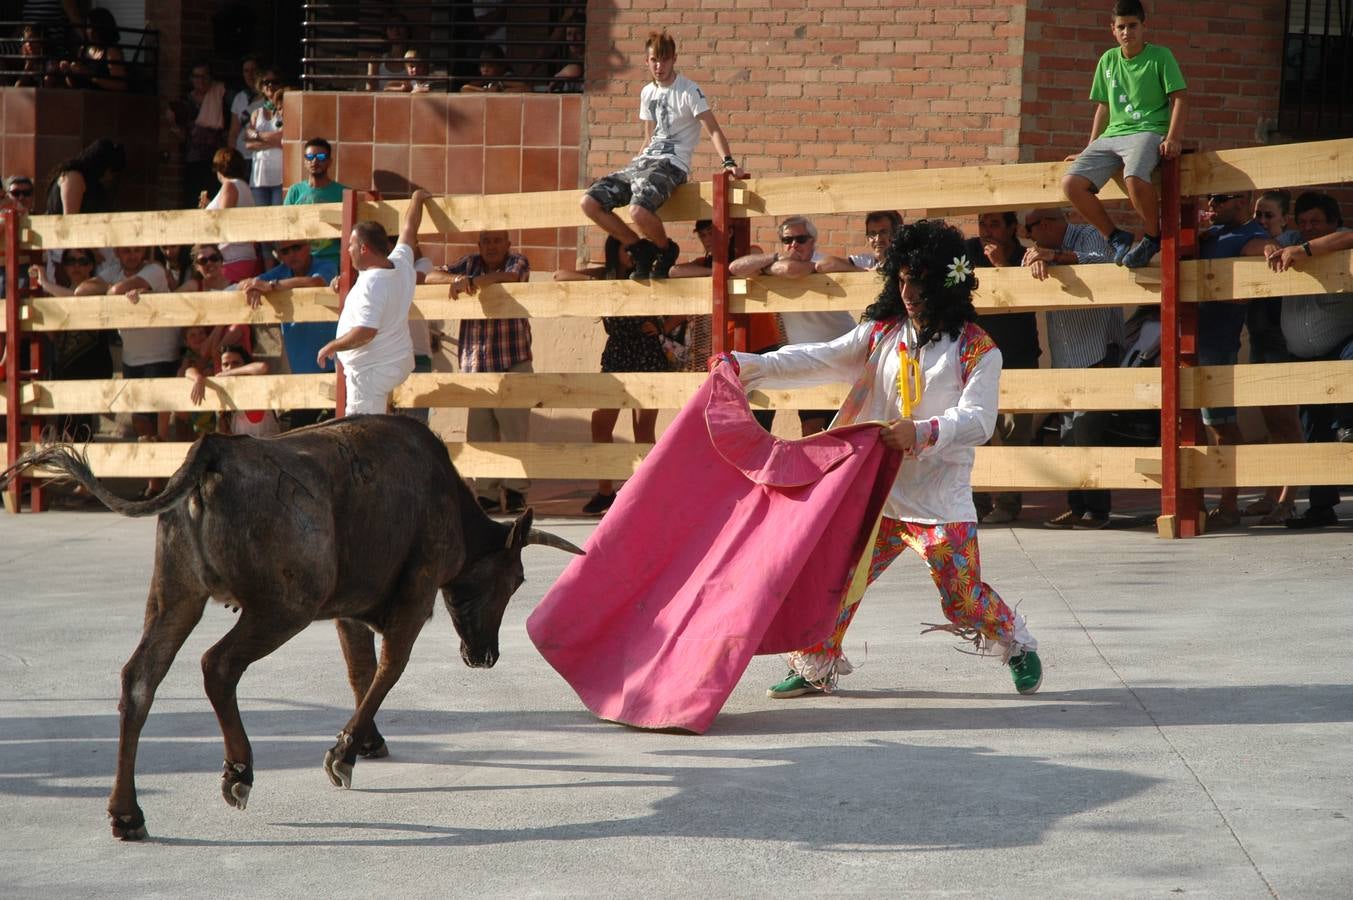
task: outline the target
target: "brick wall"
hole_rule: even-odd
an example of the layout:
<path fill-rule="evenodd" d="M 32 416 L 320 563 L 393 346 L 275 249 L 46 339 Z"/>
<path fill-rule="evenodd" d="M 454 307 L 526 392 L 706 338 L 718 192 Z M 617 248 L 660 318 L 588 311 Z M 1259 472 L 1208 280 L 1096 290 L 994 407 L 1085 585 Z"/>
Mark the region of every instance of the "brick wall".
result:
<path fill-rule="evenodd" d="M 739 160 L 756 176 L 873 171 L 1018 161 L 1024 5 L 982 0 L 956 0 L 940 5 L 928 0 L 840 0 L 832 3 L 729 0 L 669 0 L 659 16 L 649 0 L 615 0 L 589 3 L 585 155 L 587 172 L 594 177 L 621 166 L 641 148 L 643 129 L 637 117 L 638 95 L 647 79 L 642 46 L 649 29 L 665 23 L 678 42 L 678 70 L 702 86 Z M 835 252 L 863 248 L 863 221 L 854 217 L 818 217 L 823 249 Z M 706 177 L 719 163 L 709 141 L 703 139 L 694 161 L 696 177 Z M 753 236 L 764 243 L 773 235 L 767 222 L 759 222 Z"/>

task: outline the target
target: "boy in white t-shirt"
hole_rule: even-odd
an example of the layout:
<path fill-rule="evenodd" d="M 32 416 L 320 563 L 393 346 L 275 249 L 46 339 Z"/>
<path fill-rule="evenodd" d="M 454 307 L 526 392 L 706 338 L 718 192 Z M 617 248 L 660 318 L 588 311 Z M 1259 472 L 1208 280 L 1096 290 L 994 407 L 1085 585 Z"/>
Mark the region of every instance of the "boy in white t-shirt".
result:
<path fill-rule="evenodd" d="M 346 389 L 346 414 L 386 414 L 391 393 L 414 369 L 414 354 L 407 322 L 416 284 L 415 260 L 418 230 L 428 192 L 420 190 L 413 194 L 401 225 L 401 230 L 395 250 L 387 252 L 390 240 L 380 223 L 368 220 L 357 224 L 350 235 L 348 250 L 360 275 L 344 301 L 337 328 L 338 336 L 318 350 L 317 363 L 322 369 L 335 354 L 343 365 Z"/>
<path fill-rule="evenodd" d="M 729 144 L 698 85 L 675 71 L 676 55 L 675 41 L 666 31 L 650 33 L 646 42 L 647 68 L 653 80 L 641 92 L 640 119 L 645 123 L 646 147 L 626 168 L 601 178 L 588 188 L 580 202 L 584 214 L 624 246 L 635 262 L 632 279 L 666 278 L 680 251 L 676 243 L 670 240 L 656 211 L 689 176 L 693 154 L 703 124 L 717 152 L 723 156 L 723 166 L 736 178 L 745 178 L 747 173 L 734 161 Z M 628 205 L 630 215 L 642 238 L 612 211 L 617 207 Z"/>

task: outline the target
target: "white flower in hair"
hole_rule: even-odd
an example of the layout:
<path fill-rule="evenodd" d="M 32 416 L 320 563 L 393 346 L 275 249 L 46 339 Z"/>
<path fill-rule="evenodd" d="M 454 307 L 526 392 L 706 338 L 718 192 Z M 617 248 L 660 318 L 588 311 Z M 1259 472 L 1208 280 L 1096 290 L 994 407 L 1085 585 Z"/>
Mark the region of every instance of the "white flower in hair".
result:
<path fill-rule="evenodd" d="M 948 267 L 944 285 L 951 288 L 961 284 L 966 283 L 973 270 L 972 266 L 967 257 L 963 255 L 955 258 Z"/>

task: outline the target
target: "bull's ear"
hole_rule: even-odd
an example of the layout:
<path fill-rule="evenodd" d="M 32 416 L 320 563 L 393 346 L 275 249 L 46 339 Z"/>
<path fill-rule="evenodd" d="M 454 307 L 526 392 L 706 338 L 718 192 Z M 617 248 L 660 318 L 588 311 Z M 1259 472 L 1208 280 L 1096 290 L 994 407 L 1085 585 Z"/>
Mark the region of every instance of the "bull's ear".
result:
<path fill-rule="evenodd" d="M 534 516 L 533 509 L 527 508 L 515 521 L 509 531 L 505 545 L 506 549 L 519 549 L 525 546 L 531 531 Z"/>

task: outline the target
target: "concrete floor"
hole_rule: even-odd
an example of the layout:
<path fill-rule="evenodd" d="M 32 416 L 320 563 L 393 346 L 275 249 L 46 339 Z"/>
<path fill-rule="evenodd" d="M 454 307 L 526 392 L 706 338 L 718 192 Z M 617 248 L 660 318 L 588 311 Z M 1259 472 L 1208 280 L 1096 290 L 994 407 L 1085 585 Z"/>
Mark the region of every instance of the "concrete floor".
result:
<path fill-rule="evenodd" d="M 707 736 L 643 733 L 594 720 L 528 642 L 522 623 L 567 559 L 541 547 L 527 551 L 528 580 L 507 611 L 499 666 L 475 672 L 460 664 L 450 620 L 440 611 L 423 633 L 407 671 L 378 718 L 393 755 L 357 764 L 352 791 L 331 788 L 319 765 L 351 707 L 333 628 L 320 622 L 250 669 L 241 686 L 241 708 L 255 748 L 257 777 L 247 812 L 230 809 L 219 799 L 220 739 L 196 660 L 235 620 L 212 605 L 161 687 L 141 745 L 138 782 L 152 840 L 136 845 L 113 841 L 103 813 L 116 755 L 118 670 L 138 640 L 155 523 L 90 511 L 0 517 L 0 796 L 11 833 L 0 852 L 0 893 L 7 897 L 650 896 L 1348 897 L 1353 877 L 1353 664 L 1353 535 L 1347 527 L 1308 534 L 1261 528 L 1164 543 L 1148 527 L 1065 533 L 1030 526 L 982 529 L 985 578 L 1024 612 L 1041 643 L 1046 670 L 1042 693 L 1020 698 L 998 663 L 956 653 L 953 640 L 917 632 L 939 614 L 933 587 L 917 560 L 904 556 L 868 594 L 847 646 L 859 668 L 833 696 L 771 702 L 763 690 L 784 672 L 778 659 L 758 657 Z M 547 518 L 542 525 L 581 545 L 591 524 Z"/>

